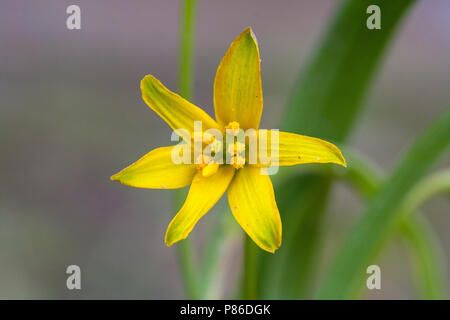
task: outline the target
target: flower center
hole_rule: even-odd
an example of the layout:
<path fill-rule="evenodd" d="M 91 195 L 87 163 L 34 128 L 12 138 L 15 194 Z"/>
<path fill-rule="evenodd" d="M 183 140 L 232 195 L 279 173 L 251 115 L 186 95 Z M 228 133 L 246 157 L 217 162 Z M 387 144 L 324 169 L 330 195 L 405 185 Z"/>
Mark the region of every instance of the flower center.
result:
<path fill-rule="evenodd" d="M 230 122 L 226 127 L 225 125 L 225 129 L 227 129 L 227 133 L 235 135 L 235 136 L 238 135 L 240 127 L 238 122 L 234 121 L 232 122 Z"/>
<path fill-rule="evenodd" d="M 246 147 L 244 143 L 238 142 L 233 143 L 235 144 L 230 144 L 228 145 L 228 149 L 227 151 L 231 157 L 231 164 L 234 168 L 239 169 L 244 167 L 245 163 L 245 153 Z"/>
<path fill-rule="evenodd" d="M 245 156 L 246 146 L 244 142 L 237 141 L 232 144 L 228 144 L 228 149 L 226 150 L 231 157 L 231 164 L 235 169 L 239 169 L 244 167 L 245 163 Z M 238 136 L 240 127 L 239 122 L 234 121 L 225 126 L 227 134 L 230 134 L 234 136 Z"/>
<path fill-rule="evenodd" d="M 214 157 L 218 154 L 224 154 L 223 160 L 224 160 L 226 164 L 232 165 L 236 169 L 240 169 L 245 166 L 246 158 L 246 145 L 244 141 L 235 141 L 240 131 L 240 127 L 238 122 L 234 121 L 225 126 L 227 137 L 232 136 L 232 143 L 228 143 L 224 144 L 222 141 L 216 140 L 214 136 L 206 132 L 202 134 L 202 140 L 206 145 L 203 151 L 204 154 L 198 156 L 195 162 L 198 170 L 201 170 L 204 177 L 208 177 L 214 175 L 218 170 L 220 165 L 224 161 L 215 161 Z M 206 154 L 210 154 L 212 156 L 205 155 L 206 150 L 207 150 Z"/>

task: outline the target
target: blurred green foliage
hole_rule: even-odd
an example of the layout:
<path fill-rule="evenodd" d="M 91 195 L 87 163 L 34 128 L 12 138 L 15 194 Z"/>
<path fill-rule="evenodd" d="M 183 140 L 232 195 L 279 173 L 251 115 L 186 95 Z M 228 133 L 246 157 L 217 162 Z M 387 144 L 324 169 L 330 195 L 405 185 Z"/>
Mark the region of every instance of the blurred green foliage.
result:
<path fill-rule="evenodd" d="M 450 111 L 448 111 L 418 138 L 387 180 L 362 158 L 349 153 L 347 169 L 334 169 L 330 165 L 318 171 L 312 165 L 300 174 L 290 174 L 292 169 L 284 169 L 276 179 L 276 196 L 283 222 L 283 244 L 275 255 L 264 252 L 246 238 L 244 249 L 244 263 L 240 297 L 250 299 L 297 299 L 312 298 L 341 299 L 358 297 L 367 275 L 366 269 L 383 246 L 392 236 L 392 230 L 401 231 L 418 262 L 415 279 L 422 297 L 432 299 L 446 297 L 446 290 L 438 280 L 444 276 L 440 247 L 425 218 L 418 213 L 405 218 L 405 212 L 415 211 L 418 207 L 408 207 L 410 193 L 431 166 L 446 149 L 450 140 Z M 309 135 L 332 141 L 342 146 L 350 134 L 356 119 L 363 106 L 364 98 L 387 46 L 403 16 L 414 1 L 410 0 L 344 0 L 339 7 L 336 15 L 327 28 L 320 44 L 296 82 L 289 100 L 282 126 L 283 130 Z M 367 208 L 345 239 L 318 287 L 316 279 L 323 235 L 322 230 L 328 198 L 334 179 L 343 177 L 365 198 Z M 181 82 L 185 95 L 190 95 L 191 69 L 182 66 L 190 61 L 191 53 L 185 46 L 190 43 L 192 27 L 182 29 L 185 35 L 182 39 Z M 187 257 L 191 254 L 188 243 L 180 247 L 183 275 L 191 278 L 186 282 L 189 296 L 198 297 L 192 291 L 192 286 L 197 286 L 192 264 Z M 366 26 L 366 8 L 371 5 L 378 5 L 382 10 L 382 30 L 369 30 Z M 219 224 L 219 236 L 214 237 L 207 251 L 206 258 L 217 259 L 217 250 L 225 240 L 223 229 Z M 204 260 L 208 282 L 213 278 L 213 270 L 217 264 Z M 431 190 L 438 191 L 442 185 L 447 188 L 448 180 L 443 184 L 432 185 Z M 194 15 L 185 7 L 185 19 Z M 208 290 L 208 284 L 202 290 Z"/>
<path fill-rule="evenodd" d="M 372 1 L 346 0 L 340 6 L 335 17 L 326 30 L 322 42 L 295 84 L 288 105 L 282 126 L 284 130 L 313 136 L 339 143 L 344 142 L 362 106 L 364 96 L 367 91 L 377 65 L 387 44 L 400 20 L 413 1 Z M 310 298 L 312 281 L 314 280 L 318 255 L 322 221 L 332 178 L 325 176 L 305 176 L 297 178 L 297 183 L 286 182 L 287 185 L 277 189 L 277 197 L 284 224 L 283 245 L 276 256 L 271 256 L 261 253 L 260 283 L 264 283 L 260 293 L 260 297 L 283 298 Z M 381 30 L 369 30 L 366 26 L 366 8 L 373 4 L 380 6 L 383 13 Z M 291 195 L 284 195 L 283 190 L 293 188 Z M 273 269 L 279 270 L 276 274 L 270 273 Z M 274 286 L 279 289 L 273 291 Z"/>
<path fill-rule="evenodd" d="M 345 240 L 337 254 L 335 260 L 325 278 L 319 294 L 320 298 L 332 299 L 352 297 L 361 288 L 367 266 L 369 265 L 379 249 L 388 238 L 391 228 L 398 223 L 400 206 L 408 193 L 425 173 L 428 169 L 446 149 L 450 140 L 450 109 L 441 117 L 416 140 L 413 145 L 396 167 L 390 177 L 375 197 Z"/>

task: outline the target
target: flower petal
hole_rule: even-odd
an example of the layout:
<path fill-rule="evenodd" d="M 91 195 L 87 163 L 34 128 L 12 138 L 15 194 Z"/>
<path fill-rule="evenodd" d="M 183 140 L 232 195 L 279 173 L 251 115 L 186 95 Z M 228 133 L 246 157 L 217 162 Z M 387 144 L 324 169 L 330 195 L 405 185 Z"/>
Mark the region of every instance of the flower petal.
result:
<path fill-rule="evenodd" d="M 282 232 L 282 228 L 280 216 L 276 203 L 272 184 L 269 176 L 261 173 L 262 168 L 247 166 L 237 172 L 227 192 L 230 208 L 236 220 L 258 246 L 265 250 L 273 253 L 281 244 Z"/>
<path fill-rule="evenodd" d="M 208 114 L 198 107 L 192 104 L 178 95 L 172 92 L 162 85 L 163 84 L 151 75 L 147 75 L 142 79 L 141 84 L 142 97 L 149 107 L 153 110 L 162 118 L 167 122 L 172 129 L 184 129 L 190 132 L 192 138 L 193 138 L 194 126 L 194 121 L 202 121 L 202 127 L 203 131 L 213 128 L 219 129 L 218 125 Z"/>
<path fill-rule="evenodd" d="M 309 163 L 334 163 L 346 167 L 346 162 L 341 152 L 334 144 L 317 138 L 279 131 L 279 135 L 278 152 L 279 166 L 288 166 Z M 258 143 L 261 152 L 270 156 L 272 152 L 271 139 L 271 134 L 270 130 L 267 130 L 267 151 L 265 151 L 264 144 Z M 260 163 L 256 166 L 265 166 L 264 164 Z"/>
<path fill-rule="evenodd" d="M 111 177 L 111 180 L 117 181 L 125 185 L 141 188 L 173 189 L 183 187 L 190 184 L 197 170 L 194 164 L 177 164 L 173 163 L 171 156 L 174 146 L 169 147 L 163 147 L 155 149 L 145 155 L 136 162 Z"/>
<path fill-rule="evenodd" d="M 247 28 L 234 40 L 224 57 L 217 70 L 214 86 L 214 100 L 216 119 L 222 126 L 226 126 L 230 122 L 237 121 L 244 130 L 250 128 L 258 128 L 263 106 L 263 102 L 260 69 L 260 56 L 257 41 L 251 29 Z"/>
<path fill-rule="evenodd" d="M 198 220 L 207 212 L 212 208 L 215 203 L 219 200 L 226 190 L 233 177 L 235 169 L 230 166 L 225 165 L 220 167 L 218 171 L 213 175 L 205 178 L 200 171 L 195 175 L 186 200 L 184 204 L 180 210 L 170 223 L 167 229 L 165 239 L 166 244 L 169 246 L 178 241 L 185 239 L 194 227 Z"/>

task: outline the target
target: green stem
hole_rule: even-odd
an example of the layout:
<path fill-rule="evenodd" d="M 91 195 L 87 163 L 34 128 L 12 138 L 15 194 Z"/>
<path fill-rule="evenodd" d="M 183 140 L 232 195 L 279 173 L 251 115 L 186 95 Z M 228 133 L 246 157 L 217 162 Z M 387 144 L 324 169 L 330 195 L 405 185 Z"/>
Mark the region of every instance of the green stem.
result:
<path fill-rule="evenodd" d="M 445 263 L 443 251 L 431 227 L 426 219 L 418 211 L 420 205 L 440 192 L 450 191 L 450 170 L 446 170 L 429 176 L 423 180 L 409 193 L 403 202 L 409 204 L 407 208 L 402 209 L 410 214 L 400 224 L 399 229 L 410 247 L 416 261 L 413 263 L 419 296 L 423 299 L 442 299 L 447 297 L 447 291 L 445 285 L 446 272 L 444 267 Z M 372 197 L 378 192 L 382 185 L 384 177 L 380 169 L 376 168 L 374 164 L 354 151 L 352 150 L 345 150 L 346 158 L 351 164 L 347 170 L 336 169 L 337 176 L 352 185 L 356 190 L 360 191 L 362 196 L 367 199 Z"/>
<path fill-rule="evenodd" d="M 196 0 L 184 0 L 181 13 L 180 47 L 179 48 L 179 94 L 186 99 L 191 99 L 192 95 L 192 88 L 193 76 L 194 36 L 195 10 Z M 188 299 L 199 299 L 199 294 L 196 267 L 193 258 L 194 256 L 192 248 L 192 244 L 190 239 L 185 239 L 177 245 L 177 251 L 178 259 L 184 284 L 185 294 Z M 182 197 L 185 192 L 181 191 L 176 191 L 174 202 L 179 209 Z"/>
<path fill-rule="evenodd" d="M 422 205 L 424 202 L 438 194 L 444 192 L 450 192 L 450 169 L 446 169 L 446 170 L 432 174 L 425 178 L 412 189 L 405 198 L 402 205 L 400 210 L 402 210 L 405 214 L 409 214 Z"/>
<path fill-rule="evenodd" d="M 192 243 L 189 239 L 185 239 L 177 244 L 177 255 L 182 276 L 185 293 L 187 299 L 200 299 L 198 288 L 197 274 L 193 257 Z"/>
<path fill-rule="evenodd" d="M 447 299 L 448 295 L 446 287 L 446 275 L 444 255 L 439 242 L 433 230 L 427 220 L 421 214 L 415 213 L 404 222 L 400 227 L 403 235 L 408 240 L 407 243 L 410 247 L 415 255 L 413 257 L 414 260 L 412 264 L 417 290 L 419 294 L 418 299 Z"/>
<path fill-rule="evenodd" d="M 181 21 L 181 28 L 180 41 L 181 45 L 179 49 L 179 92 L 181 96 L 188 100 L 192 99 L 193 70 L 194 62 L 194 45 L 196 0 L 184 0 L 183 3 Z"/>
<path fill-rule="evenodd" d="M 244 263 L 243 286 L 243 291 L 242 295 L 244 299 L 252 300 L 257 299 L 257 265 L 258 267 L 257 258 L 257 250 L 259 250 L 253 242 L 248 236 L 245 236 L 244 245 Z"/>
<path fill-rule="evenodd" d="M 417 184 L 408 194 L 400 207 L 400 212 L 403 216 L 403 220 L 400 227 L 410 246 L 416 254 L 416 263 L 413 263 L 415 273 L 419 276 L 415 277 L 417 284 L 421 299 L 446 299 L 448 295 L 446 287 L 446 279 L 445 260 L 437 238 L 427 220 L 423 218 L 420 214 L 412 215 L 424 203 L 431 198 L 443 192 L 450 193 L 450 169 L 435 173 L 427 177 Z"/>
<path fill-rule="evenodd" d="M 229 235 L 228 225 L 231 217 L 228 206 L 227 209 L 221 212 L 222 216 L 218 218 L 213 229 L 208 236 L 207 246 L 205 249 L 204 256 L 202 259 L 202 287 L 203 297 L 207 299 L 217 299 L 220 286 L 219 282 L 215 281 L 220 277 L 222 271 L 221 264 L 221 259 L 225 249 Z"/>
<path fill-rule="evenodd" d="M 443 254 L 438 241 L 427 221 L 417 212 L 420 206 L 427 200 L 441 192 L 450 192 L 450 169 L 445 171 L 430 175 L 415 185 L 406 195 L 396 214 L 403 218 L 399 220 L 399 229 L 406 238 L 415 256 L 417 263 L 414 263 L 419 294 L 422 298 L 433 299 L 441 299 L 447 297 L 447 293 L 444 285 L 446 277 Z M 348 150 L 345 151 L 349 165 L 348 170 L 336 170 L 337 176 L 345 180 L 361 192 L 363 197 L 368 198 L 372 198 L 379 190 L 382 186 L 384 178 L 380 170 L 356 153 Z"/>
<path fill-rule="evenodd" d="M 200 297 L 198 280 L 197 267 L 194 260 L 194 252 L 192 246 L 192 241 L 188 238 L 183 240 L 176 244 L 176 248 L 177 256 L 178 261 L 183 282 L 184 289 L 185 293 L 187 299 L 199 299 Z M 181 207 L 186 196 L 186 189 L 180 189 L 175 191 L 174 202 L 174 206 L 177 211 Z"/>
<path fill-rule="evenodd" d="M 283 244 L 275 254 L 260 252 L 258 275 L 258 292 L 262 292 L 265 299 L 310 299 L 316 278 L 316 273 L 320 259 L 319 254 L 322 242 L 322 221 L 325 212 L 324 208 L 326 203 L 322 201 L 316 201 L 316 195 L 320 194 L 325 197 L 330 190 L 329 186 L 332 181 L 328 170 L 321 170 L 320 174 L 307 172 L 297 175 L 292 175 L 284 182 L 278 185 L 275 191 L 279 210 L 282 214 L 283 228 Z"/>
<path fill-rule="evenodd" d="M 379 248 L 386 239 L 386 235 L 398 221 L 399 215 L 398 209 L 407 194 L 415 184 L 444 151 L 450 142 L 450 108 L 442 116 L 417 139 L 409 151 L 398 165 L 386 183 L 370 204 L 366 211 L 344 241 L 325 277 L 323 284 L 319 291 L 319 298 L 326 299 L 344 299 L 359 291 L 366 275 L 365 271 Z"/>
<path fill-rule="evenodd" d="M 340 144 L 349 136 L 354 122 L 363 106 L 364 97 L 368 91 L 382 57 L 403 16 L 414 1 L 410 0 L 399 1 L 385 0 L 346 0 L 340 2 L 335 16 L 328 25 L 319 45 L 295 83 L 286 108 L 281 129 L 288 131 L 318 137 Z M 273 299 L 286 298 L 311 298 L 311 288 L 317 276 L 317 265 L 321 257 L 322 231 L 326 214 L 325 210 L 331 189 L 330 177 L 307 178 L 301 192 L 285 198 L 286 204 L 281 203 L 277 194 L 277 205 L 290 208 L 298 207 L 300 211 L 289 214 L 279 208 L 283 224 L 283 244 L 277 255 L 262 255 L 260 265 L 259 295 L 264 298 L 269 297 Z M 368 16 L 364 13 L 370 4 L 375 4 L 383 9 L 383 27 L 378 33 L 364 27 Z M 281 259 L 280 255 L 286 255 L 289 260 Z M 293 227 L 297 220 L 301 220 L 297 227 Z M 273 273 L 274 267 L 281 272 Z M 288 223 L 288 219 L 293 220 L 294 224 Z M 271 289 L 277 286 L 281 291 Z M 318 190 L 313 194 L 312 189 Z"/>

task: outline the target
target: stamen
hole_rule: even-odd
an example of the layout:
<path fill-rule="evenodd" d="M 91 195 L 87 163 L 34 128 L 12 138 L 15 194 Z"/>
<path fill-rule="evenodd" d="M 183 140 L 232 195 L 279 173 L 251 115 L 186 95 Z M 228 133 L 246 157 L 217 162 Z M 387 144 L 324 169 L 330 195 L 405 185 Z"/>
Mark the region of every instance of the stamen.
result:
<path fill-rule="evenodd" d="M 227 133 L 230 133 L 236 136 L 239 132 L 239 123 L 235 121 L 232 121 L 234 122 L 230 122 L 227 126 L 224 127 L 227 129 Z"/>
<path fill-rule="evenodd" d="M 230 144 L 229 143 L 228 148 L 227 152 L 231 155 L 235 155 L 236 154 L 235 149 L 235 144 Z"/>
<path fill-rule="evenodd" d="M 214 140 L 210 145 L 211 145 L 211 151 L 217 153 L 222 151 L 223 147 L 223 146 L 222 142 L 218 140 Z"/>
<path fill-rule="evenodd" d="M 227 150 L 229 154 L 233 155 L 240 154 L 244 151 L 245 151 L 245 144 L 244 144 L 240 142 L 235 142 L 237 143 L 228 145 L 228 150 Z"/>
<path fill-rule="evenodd" d="M 200 170 L 201 170 L 206 167 L 211 160 L 211 157 L 202 155 L 199 155 L 196 160 L 197 169 Z"/>
<path fill-rule="evenodd" d="M 219 164 L 213 161 L 214 162 L 211 162 L 202 169 L 202 174 L 204 177 L 208 177 L 213 175 L 217 172 L 219 168 Z"/>
<path fill-rule="evenodd" d="M 240 169 L 244 167 L 245 163 L 245 158 L 242 157 L 238 155 L 233 157 L 233 162 L 232 166 L 236 169 Z"/>
<path fill-rule="evenodd" d="M 214 141 L 215 140 L 215 136 L 210 134 L 206 132 L 203 135 L 203 142 L 206 143 L 210 143 Z"/>
<path fill-rule="evenodd" d="M 236 150 L 237 154 L 239 154 L 243 152 L 244 150 L 245 152 L 245 144 L 244 144 L 240 142 L 236 142 Z"/>

